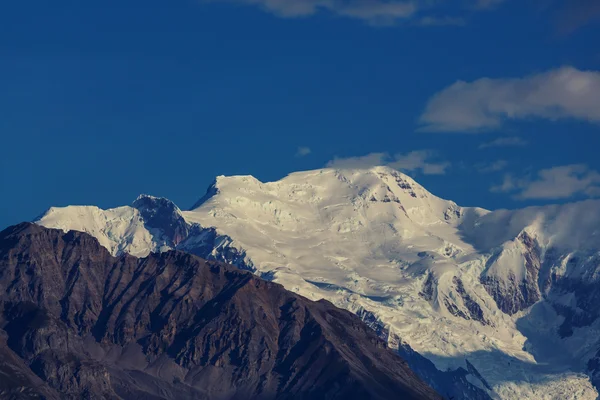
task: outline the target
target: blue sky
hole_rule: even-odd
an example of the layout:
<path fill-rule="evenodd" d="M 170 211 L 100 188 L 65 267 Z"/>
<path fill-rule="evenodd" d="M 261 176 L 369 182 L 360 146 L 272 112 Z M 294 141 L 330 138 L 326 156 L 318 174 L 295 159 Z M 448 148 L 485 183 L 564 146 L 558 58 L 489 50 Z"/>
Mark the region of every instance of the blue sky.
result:
<path fill-rule="evenodd" d="M 0 147 L 1 227 L 33 218 L 52 205 L 93 204 L 106 208 L 130 203 L 142 192 L 167 197 L 183 208 L 193 205 L 216 175 L 251 174 L 264 181 L 278 179 L 291 172 L 327 166 L 386 164 L 404 170 L 435 194 L 458 202 L 493 209 L 571 201 L 600 195 L 600 46 L 600 6 L 593 0 L 486 0 L 443 1 L 281 0 L 65 1 L 58 4 L 34 0 L 26 2 L 5 2 L 0 8 Z"/>

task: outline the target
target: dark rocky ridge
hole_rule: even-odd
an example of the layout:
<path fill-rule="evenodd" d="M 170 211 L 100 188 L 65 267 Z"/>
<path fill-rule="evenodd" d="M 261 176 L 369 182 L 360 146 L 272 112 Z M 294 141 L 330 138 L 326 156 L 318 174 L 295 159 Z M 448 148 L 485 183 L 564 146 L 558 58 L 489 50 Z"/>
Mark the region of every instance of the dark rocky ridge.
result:
<path fill-rule="evenodd" d="M 524 255 L 526 274 L 523 280 L 519 281 L 511 271 L 507 280 L 501 279 L 491 276 L 482 276 L 480 279 L 486 290 L 494 299 L 499 309 L 509 315 L 513 315 L 533 305 L 542 298 L 538 285 L 538 279 L 541 266 L 540 256 L 541 250 L 539 245 L 536 240 L 529 236 L 526 232 L 522 232 L 516 239 L 522 243 L 525 249 Z M 494 263 L 497 255 L 488 260 L 488 265 Z"/>
<path fill-rule="evenodd" d="M 411 371 L 403 360 L 386 347 L 386 343 L 353 314 L 336 308 L 327 301 L 313 302 L 237 268 L 177 251 L 151 255 L 141 260 L 126 254 L 115 259 L 92 236 L 78 232 L 65 233 L 31 224 L 19 224 L 0 233 L 0 346 L 1 364 L 0 391 L 2 398 L 91 399 L 434 399 L 441 398 Z"/>
<path fill-rule="evenodd" d="M 463 304 L 469 312 L 469 315 L 465 315 L 462 311 L 458 310 L 461 317 L 467 320 L 472 319 L 480 322 L 484 325 L 493 325 L 491 322 L 486 320 L 484 316 L 483 311 L 479 305 L 465 290 L 464 285 L 461 279 L 455 276 L 452 281 L 455 286 L 456 291 L 462 300 Z M 447 305 L 448 310 L 452 312 L 452 309 Z M 452 313 L 456 315 L 458 314 Z"/>
<path fill-rule="evenodd" d="M 175 247 L 189 235 L 190 226 L 184 219 L 179 208 L 171 200 L 145 195 L 140 195 L 131 206 L 139 211 L 144 221 L 146 227 L 149 231 L 154 229 L 160 231 L 166 243 L 169 247 Z"/>
<path fill-rule="evenodd" d="M 251 261 L 248 259 L 244 250 L 240 250 L 232 245 L 233 241 L 229 236 L 225 235 L 219 234 L 215 228 L 204 228 L 198 224 L 192 224 L 189 229 L 190 234 L 187 239 L 179 244 L 176 249 L 198 256 L 204 259 L 223 262 L 235 266 L 240 269 L 256 273 L 256 269 Z"/>

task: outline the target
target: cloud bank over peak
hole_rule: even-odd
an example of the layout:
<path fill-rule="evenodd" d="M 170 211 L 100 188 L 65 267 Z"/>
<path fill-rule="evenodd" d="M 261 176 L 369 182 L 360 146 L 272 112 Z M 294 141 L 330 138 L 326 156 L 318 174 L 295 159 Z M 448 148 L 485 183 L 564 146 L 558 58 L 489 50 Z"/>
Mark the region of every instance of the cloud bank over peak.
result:
<path fill-rule="evenodd" d="M 509 174 L 505 175 L 502 183 L 491 188 L 491 192 L 507 193 L 511 193 L 515 199 L 522 200 L 531 200 L 535 199 L 548 200 L 568 199 L 576 196 L 587 197 L 600 197 L 600 173 L 583 164 L 573 164 L 571 165 L 560 166 L 539 170 L 535 176 L 528 176 L 519 178 Z"/>
<path fill-rule="evenodd" d="M 336 157 L 327 163 L 327 167 L 344 169 L 345 168 L 352 169 L 369 168 L 375 166 L 386 166 L 406 172 L 419 172 L 426 175 L 444 175 L 451 164 L 443 161 L 436 161 L 436 153 L 430 150 L 418 150 L 403 154 L 398 154 L 392 155 L 382 152 L 375 152 L 362 156 L 342 158 Z"/>
<path fill-rule="evenodd" d="M 420 118 L 421 131 L 440 132 L 459 132 L 474 133 L 498 129 L 508 120 L 521 120 L 535 118 L 552 120 L 570 118 L 596 123 L 600 123 L 600 71 L 584 71 L 571 67 L 564 67 L 521 78 L 494 79 L 482 78 L 472 82 L 459 81 L 437 93 L 429 100 L 425 110 Z"/>

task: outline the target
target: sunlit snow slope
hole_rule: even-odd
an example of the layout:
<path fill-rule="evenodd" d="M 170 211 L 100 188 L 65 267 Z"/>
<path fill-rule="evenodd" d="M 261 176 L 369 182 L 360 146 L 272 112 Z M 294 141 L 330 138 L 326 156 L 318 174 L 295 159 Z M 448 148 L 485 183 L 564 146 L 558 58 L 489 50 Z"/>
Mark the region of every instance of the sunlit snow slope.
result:
<path fill-rule="evenodd" d="M 591 382 L 600 372 L 599 340 L 600 290 L 596 290 L 600 260 L 597 233 L 600 223 L 600 202 L 590 202 L 511 211 L 490 212 L 475 208 L 463 208 L 433 195 L 409 177 L 390 168 L 378 167 L 366 170 L 345 170 L 327 169 L 295 173 L 279 181 L 265 184 L 250 176 L 218 177 L 207 193 L 190 211 L 181 211 L 169 201 L 141 195 L 132 206 L 103 211 L 95 207 L 53 208 L 37 222 L 45 226 L 88 231 L 113 253 L 128 252 L 139 255 L 175 247 L 207 257 L 218 258 L 249 269 L 311 299 L 325 298 L 383 325 L 391 346 L 406 344 L 432 361 L 441 370 L 467 368 L 469 381 L 493 398 L 568 399 L 594 399 L 598 395 Z"/>

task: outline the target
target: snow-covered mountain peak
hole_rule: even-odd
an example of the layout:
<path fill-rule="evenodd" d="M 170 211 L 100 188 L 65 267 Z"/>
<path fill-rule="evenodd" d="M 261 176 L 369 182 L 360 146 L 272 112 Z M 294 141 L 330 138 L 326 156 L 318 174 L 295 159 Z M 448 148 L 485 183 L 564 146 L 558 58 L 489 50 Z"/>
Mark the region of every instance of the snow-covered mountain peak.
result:
<path fill-rule="evenodd" d="M 202 196 L 189 210 L 191 211 L 200 207 L 223 189 L 239 187 L 239 188 L 257 186 L 263 185 L 261 181 L 250 175 L 236 175 L 232 176 L 218 175 L 213 181 Z"/>
<path fill-rule="evenodd" d="M 96 237 L 100 243 L 114 255 L 129 253 L 136 256 L 145 256 L 152 252 L 164 250 L 175 247 L 181 241 L 187 237 L 190 227 L 183 217 L 181 210 L 171 201 L 167 199 L 148 195 L 140 195 L 131 206 L 125 206 L 104 210 L 94 206 L 78 206 L 52 207 L 35 221 L 41 225 L 64 230 L 74 230 L 88 233 Z"/>
<path fill-rule="evenodd" d="M 379 296 L 394 293 L 392 287 L 404 279 L 394 271 L 415 262 L 410 273 L 421 277 L 428 268 L 439 275 L 454 268 L 442 260 L 461 256 L 473 250 L 470 245 L 462 241 L 457 229 L 466 214 L 478 213 L 433 195 L 406 175 L 387 167 L 374 167 L 367 169 L 337 169 L 331 168 L 293 173 L 278 181 L 262 183 L 252 176 L 219 177 L 209 189 L 209 196 L 192 211 L 183 212 L 184 218 L 190 222 L 213 227 L 231 237 L 236 247 L 245 251 L 259 271 L 271 274 L 272 278 L 282 282 L 299 274 L 306 281 L 298 282 L 316 297 L 326 297 L 312 282 L 329 282 L 341 290 L 366 296 Z"/>
<path fill-rule="evenodd" d="M 238 265 L 312 299 L 324 298 L 361 316 L 383 335 L 389 335 L 391 346 L 406 343 L 433 362 L 441 370 L 465 378 L 456 398 L 486 399 L 470 383 L 497 399 L 593 399 L 598 395 L 589 378 L 600 387 L 600 343 L 597 339 L 600 322 L 598 281 L 600 277 L 600 201 L 491 212 L 483 209 L 464 207 L 435 196 L 410 177 L 386 166 L 363 169 L 328 168 L 294 173 L 274 182 L 262 182 L 251 176 L 217 177 L 205 194 L 190 211 L 182 211 L 169 200 L 143 195 L 130 206 L 104 210 L 94 207 L 52 208 L 37 222 L 48 227 L 81 230 L 96 236 L 114 255 L 126 252 L 138 255 L 174 248 Z M 423 372 L 426 377 L 434 370 L 433 364 Z M 402 354 L 412 358 L 411 350 Z"/>
<path fill-rule="evenodd" d="M 226 210 L 234 207 L 239 209 L 241 204 L 258 203 L 267 203 L 274 214 L 278 214 L 285 202 L 290 208 L 297 208 L 303 205 L 310 205 L 315 208 L 320 208 L 333 212 L 337 205 L 352 205 L 357 214 L 356 218 L 360 219 L 360 211 L 370 207 L 378 207 L 375 203 L 393 203 L 387 207 L 388 211 L 394 209 L 400 210 L 403 215 L 414 223 L 421 225 L 457 222 L 463 215 L 463 209 L 451 201 L 447 201 L 434 196 L 409 176 L 385 166 L 380 166 L 364 169 L 340 169 L 330 168 L 292 173 L 278 181 L 264 183 L 251 176 L 217 177 L 204 196 L 192 207 L 192 211 L 210 208 L 222 211 L 220 215 L 227 214 Z M 229 217 L 241 215 L 229 213 Z"/>
<path fill-rule="evenodd" d="M 96 237 L 102 245 L 108 249 L 113 255 L 125 252 L 138 256 L 144 256 L 155 249 L 152 236 L 145 227 L 140 213 L 137 209 L 127 206 L 104 210 L 94 206 L 67 206 L 65 207 L 52 207 L 42 216 L 36 222 L 43 226 L 61 229 L 65 231 L 74 230 L 88 233 Z"/>

